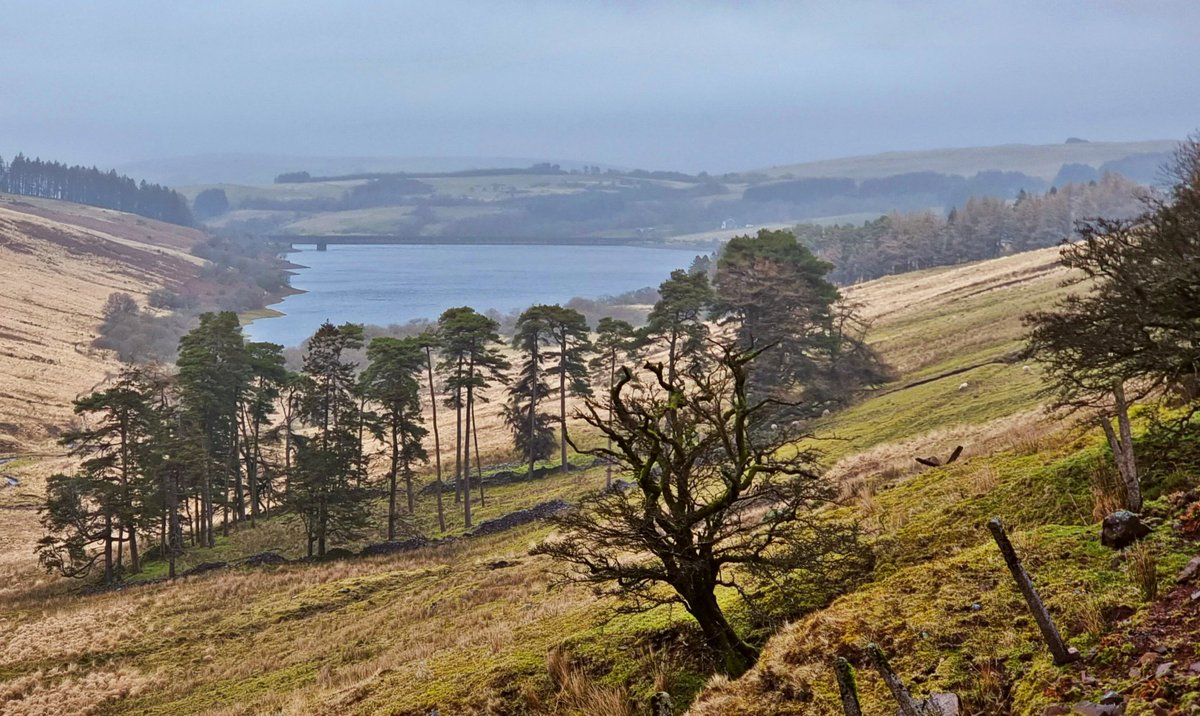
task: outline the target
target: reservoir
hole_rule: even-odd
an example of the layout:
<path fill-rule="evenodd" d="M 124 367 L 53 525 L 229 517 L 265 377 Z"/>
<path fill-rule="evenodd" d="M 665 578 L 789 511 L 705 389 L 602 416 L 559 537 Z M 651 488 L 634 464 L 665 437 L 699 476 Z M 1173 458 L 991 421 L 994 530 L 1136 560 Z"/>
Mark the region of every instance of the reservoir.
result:
<path fill-rule="evenodd" d="M 384 325 L 404 323 L 417 318 L 435 319 L 447 308 L 470 305 L 482 313 L 492 309 L 507 313 L 540 303 L 563 303 L 574 297 L 599 298 L 662 283 L 673 269 L 686 268 L 701 250 L 653 248 L 632 246 L 426 245 L 330 245 L 325 252 L 310 248 L 288 254 L 290 261 L 304 266 L 292 278 L 292 287 L 305 291 L 272 306 L 285 316 L 260 319 L 245 327 L 251 340 L 276 342 L 287 346 L 300 345 L 324 320 Z"/>

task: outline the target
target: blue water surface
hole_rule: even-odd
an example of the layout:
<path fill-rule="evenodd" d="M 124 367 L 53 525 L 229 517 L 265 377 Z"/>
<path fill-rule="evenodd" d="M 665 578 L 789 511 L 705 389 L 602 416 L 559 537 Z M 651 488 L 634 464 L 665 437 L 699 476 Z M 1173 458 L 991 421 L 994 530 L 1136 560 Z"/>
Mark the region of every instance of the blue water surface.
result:
<path fill-rule="evenodd" d="M 251 339 L 299 346 L 324 320 L 388 325 L 420 318 L 436 319 L 446 308 L 468 305 L 482 312 L 493 309 L 508 313 L 538 303 L 560 303 L 576 297 L 596 298 L 660 284 L 674 268 L 686 268 L 698 252 L 693 249 L 668 249 L 625 246 L 552 246 L 332 245 L 322 252 L 309 248 L 288 255 L 293 262 L 304 265 L 291 280 L 292 286 L 306 292 L 294 295 L 273 306 L 285 316 L 257 320 L 245 328 Z"/>

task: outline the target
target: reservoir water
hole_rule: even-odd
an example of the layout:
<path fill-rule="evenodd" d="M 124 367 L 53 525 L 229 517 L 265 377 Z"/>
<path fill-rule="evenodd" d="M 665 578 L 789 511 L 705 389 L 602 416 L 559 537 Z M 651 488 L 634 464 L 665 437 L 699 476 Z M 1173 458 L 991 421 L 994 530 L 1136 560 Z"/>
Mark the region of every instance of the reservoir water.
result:
<path fill-rule="evenodd" d="M 674 268 L 686 268 L 699 251 L 695 249 L 664 249 L 627 246 L 399 245 L 331 245 L 326 252 L 308 249 L 289 254 L 289 260 L 302 265 L 290 283 L 303 291 L 272 306 L 286 315 L 256 320 L 245 329 L 251 339 L 297 346 L 325 320 L 386 325 L 422 318 L 435 319 L 447 308 L 468 305 L 483 313 L 491 308 L 507 313 L 539 303 L 560 303 L 575 297 L 597 298 L 660 284 Z"/>

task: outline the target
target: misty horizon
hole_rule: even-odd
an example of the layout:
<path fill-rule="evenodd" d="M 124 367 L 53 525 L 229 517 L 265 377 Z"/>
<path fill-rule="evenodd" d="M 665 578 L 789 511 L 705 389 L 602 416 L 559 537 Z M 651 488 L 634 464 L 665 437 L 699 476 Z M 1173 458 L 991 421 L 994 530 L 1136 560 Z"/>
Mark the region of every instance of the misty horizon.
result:
<path fill-rule="evenodd" d="M 1188 69 L 1200 62 L 1200 44 L 1194 41 L 1200 7 L 1183 2 L 1137 6 L 1109 3 L 862 4 L 644 4 L 459 3 L 435 8 L 367 2 L 348 9 L 265 2 L 247 6 L 222 3 L 183 6 L 136 3 L 120 6 L 12 7 L 0 36 L 0 59 L 21 70 L 4 78 L 0 155 L 23 153 L 87 164 L 116 165 L 193 156 L 265 154 L 293 157 L 474 158 L 511 157 L 715 173 L 882 152 L 1006 144 L 1053 144 L 1072 136 L 1094 141 L 1181 139 L 1196 128 L 1200 101 Z"/>

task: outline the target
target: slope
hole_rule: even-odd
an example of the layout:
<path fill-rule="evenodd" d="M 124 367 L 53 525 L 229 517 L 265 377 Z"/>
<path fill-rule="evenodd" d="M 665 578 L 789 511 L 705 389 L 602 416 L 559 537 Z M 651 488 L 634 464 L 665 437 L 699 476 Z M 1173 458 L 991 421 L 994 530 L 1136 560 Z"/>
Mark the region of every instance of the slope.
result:
<path fill-rule="evenodd" d="M 548 530 L 534 525 L 389 556 L 314 564 L 238 568 L 89 597 L 60 580 L 34 580 L 31 565 L 9 567 L 12 586 L 0 593 L 0 676 L 10 684 L 0 695 L 8 714 L 49 713 L 63 705 L 105 713 L 431 713 L 573 713 L 589 707 L 588 713 L 621 713 L 614 704 L 666 687 L 682 705 L 702 686 L 708 667 L 693 647 L 696 633 L 680 610 L 659 609 L 639 616 L 622 615 L 578 589 L 551 590 L 555 566 L 525 551 Z M 926 272 L 854 288 L 874 318 L 879 347 L 908 374 L 852 411 L 826 420 L 819 432 L 837 438 L 824 445 L 849 486 L 873 470 L 858 455 L 911 458 L 906 449 L 933 450 L 967 433 L 977 447 L 1014 440 L 1012 415 L 1036 406 L 1037 374 L 1010 363 L 974 368 L 961 375 L 982 386 L 973 400 L 961 399 L 958 376 L 904 388 L 908 381 L 1008 353 L 1020 330 L 1016 312 L 1060 290 L 1052 251 Z M 489 519 L 548 499 L 573 499 L 604 481 L 596 469 L 492 488 L 478 518 Z M 299 525 L 285 516 L 223 538 L 215 550 L 192 555 L 192 561 L 229 560 L 270 549 L 297 557 Z M 732 607 L 739 626 L 753 628 L 751 615 Z M 22 473 L 50 469 L 30 462 L 15 468 Z M 428 516 L 432 497 L 425 497 L 417 510 Z M 912 415 L 912 424 L 886 418 L 891 414 Z M 427 516 L 412 526 L 428 532 Z M 958 317 L 946 327 L 947 311 Z"/>
<path fill-rule="evenodd" d="M 1016 144 L 987 147 L 973 147 L 889 152 L 871 155 L 774 166 L 759 171 L 771 176 L 790 175 L 795 178 L 842 177 L 857 179 L 877 178 L 912 172 L 928 171 L 967 176 L 986 170 L 1021 172 L 1048 180 L 1054 177 L 1064 163 L 1087 164 L 1097 168 L 1105 162 L 1117 160 L 1133 155 L 1172 152 L 1178 142 L 1174 140 L 1150 140 L 1130 142 L 1086 142 L 1039 145 Z"/>
<path fill-rule="evenodd" d="M 115 370 L 116 362 L 110 355 L 90 348 L 108 294 L 120 291 L 143 297 L 155 288 L 174 287 L 196 275 L 203 261 L 189 254 L 190 247 L 204 236 L 200 232 L 123 213 L 54 201 L 0 195 L 0 376 L 5 376 L 0 393 L 0 455 L 44 447 L 70 419 L 70 403 L 76 396 L 94 386 Z"/>

